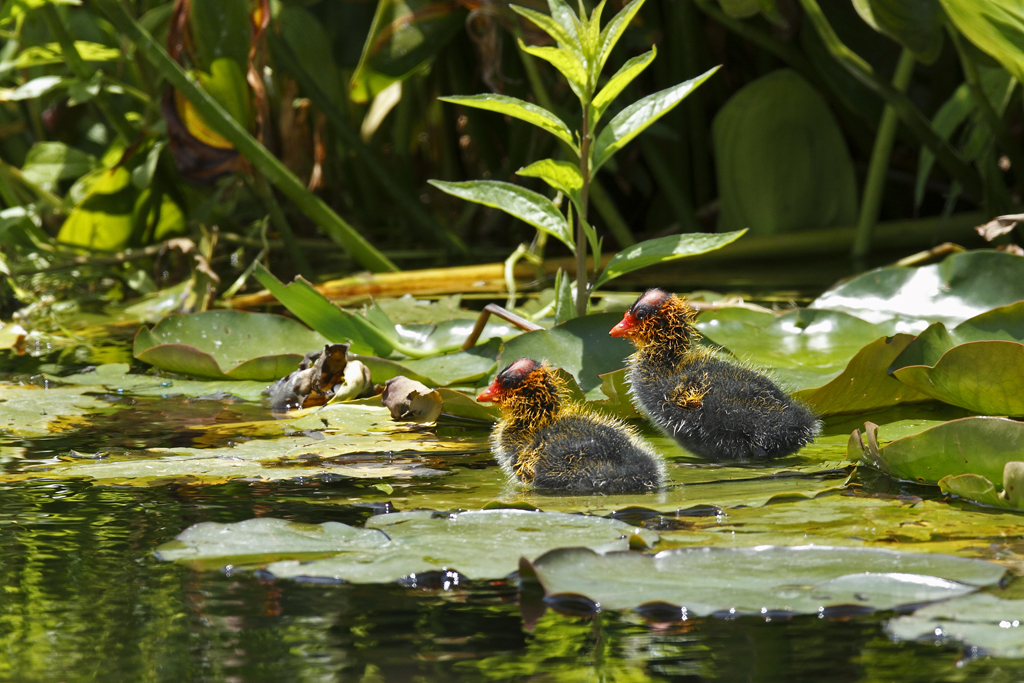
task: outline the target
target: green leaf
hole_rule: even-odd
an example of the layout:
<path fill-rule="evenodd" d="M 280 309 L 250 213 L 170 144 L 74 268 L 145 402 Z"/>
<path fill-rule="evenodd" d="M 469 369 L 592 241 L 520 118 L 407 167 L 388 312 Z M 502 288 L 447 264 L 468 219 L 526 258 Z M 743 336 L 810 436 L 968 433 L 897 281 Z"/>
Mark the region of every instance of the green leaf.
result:
<path fill-rule="evenodd" d="M 986 249 L 953 254 L 937 264 L 917 267 L 888 266 L 861 274 L 827 291 L 810 304 L 811 308 L 842 310 L 870 322 L 879 322 L 901 316 L 913 320 L 956 324 L 994 308 L 1024 300 L 1024 258 L 1000 251 Z M 922 321 L 917 329 L 906 325 L 902 331 L 924 329 L 927 325 Z"/>
<path fill-rule="evenodd" d="M 927 64 L 934 63 L 942 49 L 944 14 L 938 0 L 853 0 L 853 6 L 864 21 L 877 31 L 891 38 L 912 51 L 919 60 Z"/>
<path fill-rule="evenodd" d="M 1008 600 L 986 593 L 979 593 L 921 607 L 909 615 L 901 615 L 889 620 L 885 628 L 891 637 L 903 642 L 924 641 L 944 646 L 951 641 L 972 652 L 976 651 L 995 658 L 1024 658 L 1024 624 L 1021 616 L 1024 612 L 1024 600 Z"/>
<path fill-rule="evenodd" d="M 528 332 L 506 342 L 499 357 L 498 366 L 501 370 L 520 357 L 529 357 L 539 361 L 545 360 L 571 374 L 585 394 L 588 400 L 606 398 L 601 389 L 603 381 L 600 376 L 624 367 L 626 357 L 634 350 L 631 344 L 623 339 L 609 336 L 608 332 L 622 317 L 616 313 L 605 313 L 576 318 L 546 330 Z"/>
<path fill-rule="evenodd" d="M 561 595 L 583 595 L 606 609 L 631 609 L 647 603 L 664 603 L 682 608 L 687 616 L 703 617 L 718 613 L 742 615 L 781 612 L 792 614 L 820 614 L 823 608 L 850 606 L 882 610 L 969 594 L 984 586 L 994 586 L 1001 581 L 1006 569 L 994 563 L 939 554 L 904 553 L 881 549 L 804 546 L 793 547 L 761 546 L 754 548 L 674 548 L 653 556 L 636 553 L 611 553 L 601 556 L 591 550 L 574 548 L 556 549 L 521 569 L 521 578 L 540 582 L 550 604 Z"/>
<path fill-rule="evenodd" d="M 364 318 L 344 311 L 332 303 L 315 290 L 309 282 L 299 276 L 287 287 L 262 266 L 258 265 L 254 273 L 255 278 L 274 295 L 286 308 L 307 325 L 334 343 L 349 342 L 353 353 L 389 356 L 395 349 L 395 342 Z"/>
<path fill-rule="evenodd" d="M 612 18 L 601 32 L 599 38 L 598 60 L 594 70 L 596 74 L 600 74 L 612 51 L 628 26 L 643 4 L 644 0 L 632 0 Z"/>
<path fill-rule="evenodd" d="M 157 550 L 159 558 L 212 568 L 229 564 L 265 567 L 270 574 L 283 578 L 331 578 L 353 583 L 388 583 L 412 574 L 447 569 L 473 579 L 502 579 L 515 571 L 520 557 L 534 558 L 555 547 L 563 545 L 590 547 L 604 551 L 629 549 L 629 539 L 636 535 L 652 543 L 658 535 L 615 520 L 591 516 L 507 509 L 469 511 L 443 516 L 427 511 L 391 513 L 370 518 L 363 530 L 334 522 L 317 525 L 302 525 L 275 519 L 256 519 L 227 525 L 209 522 L 197 524 Z M 334 555 L 329 559 L 309 561 L 281 560 L 282 555 L 305 559 L 310 553 Z"/>
<path fill-rule="evenodd" d="M 715 67 L 700 76 L 646 97 L 625 108 L 606 125 L 595 142 L 592 174 L 596 174 L 597 170 L 620 149 L 654 122 L 673 108 L 695 89 L 717 71 L 719 67 Z"/>
<path fill-rule="evenodd" d="M 593 10 L 589 17 L 581 16 L 581 26 L 578 34 L 582 50 L 588 69 L 588 83 L 595 85 L 604 62 L 599 62 L 601 46 L 600 38 L 601 34 L 601 18 L 606 0 L 602 0 Z"/>
<path fill-rule="evenodd" d="M 551 17 L 519 5 L 508 5 L 513 11 L 527 19 L 545 32 L 561 46 L 571 49 L 579 44 L 577 33 L 579 23 L 574 12 L 566 6 L 565 10 L 559 9 L 556 21 L 554 10 Z M 570 20 L 573 24 L 572 28 L 566 25 Z"/>
<path fill-rule="evenodd" d="M 566 124 L 559 118 L 544 108 L 510 96 L 491 94 L 482 94 L 469 96 L 452 96 L 437 98 L 442 101 L 469 107 L 491 111 L 507 115 L 528 122 L 549 132 L 568 144 L 578 153 L 572 133 Z"/>
<path fill-rule="evenodd" d="M 61 64 L 65 62 L 65 58 L 58 43 L 50 43 L 43 45 L 29 47 L 20 52 L 14 62 L 15 68 L 21 69 L 53 64 Z M 122 56 L 121 50 L 97 43 L 86 41 L 75 41 L 74 45 L 83 61 L 90 62 L 104 62 L 120 60 Z"/>
<path fill-rule="evenodd" d="M 955 27 L 980 49 L 995 59 L 1019 81 L 1024 81 L 1024 17 L 1016 0 L 990 0 L 980 3 L 975 0 L 939 0 Z"/>
<path fill-rule="evenodd" d="M 74 179 L 84 175 L 97 167 L 97 160 L 90 154 L 68 146 L 60 142 L 37 142 L 27 153 L 22 170 L 23 177 L 49 191 L 55 191 L 59 180 Z"/>
<path fill-rule="evenodd" d="M 249 88 L 243 67 L 231 59 L 225 58 L 220 58 L 213 61 L 208 72 L 198 72 L 198 79 L 201 86 L 240 124 L 247 129 L 251 127 L 252 119 Z"/>
<path fill-rule="evenodd" d="M 247 0 L 190 0 L 188 7 L 188 18 L 190 42 L 190 55 L 194 60 L 195 67 L 200 71 L 210 73 L 216 61 L 223 59 L 233 62 L 239 71 L 244 74 L 248 64 L 252 38 L 252 21 L 250 17 L 251 5 Z"/>
<path fill-rule="evenodd" d="M 858 198 L 853 163 L 842 131 L 824 99 L 805 79 L 794 71 L 783 69 L 768 74 L 747 85 L 731 97 L 715 117 L 712 128 L 721 210 L 717 229 L 724 231 L 749 227 L 754 236 L 851 225 L 856 221 Z"/>
<path fill-rule="evenodd" d="M 941 424 L 886 444 L 873 453 L 868 449 L 864 451 L 861 460 L 893 478 L 927 484 L 936 485 L 943 477 L 967 474 L 979 475 L 998 485 L 1002 483 L 1006 462 L 1021 460 L 1021 444 L 1024 439 L 1024 423 L 997 417 L 968 417 Z"/>
<path fill-rule="evenodd" d="M 941 491 L 945 494 L 958 496 L 964 499 L 984 506 L 1013 509 L 1017 507 L 1000 497 L 998 488 L 990 481 L 983 476 L 975 474 L 962 474 L 960 475 L 948 475 L 939 480 L 938 484 Z"/>
<path fill-rule="evenodd" d="M 546 61 L 553 65 L 568 81 L 574 92 L 582 99 L 589 99 L 592 92 L 590 85 L 590 80 L 584 64 L 574 52 L 566 48 L 558 47 L 535 47 L 527 46 L 520 38 L 519 46 L 522 51 Z"/>
<path fill-rule="evenodd" d="M 886 371 L 889 366 L 913 339 L 912 335 L 898 334 L 891 337 L 878 339 L 866 346 L 853 357 L 841 374 L 827 384 L 815 389 L 806 389 L 794 393 L 794 397 L 804 402 L 818 415 L 848 414 L 875 410 L 903 403 L 930 400 L 927 395 L 889 376 Z"/>
<path fill-rule="evenodd" d="M 60 87 L 68 85 L 68 81 L 59 76 L 41 76 L 28 81 L 15 88 L 0 88 L 0 102 L 23 101 L 37 98 Z"/>
<path fill-rule="evenodd" d="M 58 234 L 58 240 L 64 243 L 109 251 L 119 251 L 128 245 L 132 232 L 132 214 L 135 202 L 135 191 L 130 185 L 130 173 L 122 167 L 114 171 L 101 171 L 101 177 L 90 187 L 90 194 L 71 211 Z"/>
<path fill-rule="evenodd" d="M 937 134 L 944 140 L 949 140 L 953 133 L 977 108 L 977 103 L 974 99 L 969 86 L 965 83 L 957 88 L 945 103 L 939 107 L 932 120 L 932 125 Z M 915 206 L 919 206 L 923 200 L 926 185 L 935 162 L 935 154 L 926 147 L 922 146 L 919 158 L 915 188 Z"/>
<path fill-rule="evenodd" d="M 404 80 L 428 63 L 455 34 L 464 29 L 467 12 L 455 3 L 430 0 L 382 0 L 378 4 L 359 62 L 350 82 L 349 95 L 354 102 L 366 103 L 391 84 Z"/>
<path fill-rule="evenodd" d="M 556 22 L 564 28 L 568 36 L 576 35 L 580 24 L 579 18 L 571 7 L 563 0 L 548 0 L 548 5 L 551 16 Z M 512 5 L 513 9 L 517 9 L 519 6 Z"/>
<path fill-rule="evenodd" d="M 502 210 L 516 218 L 558 239 L 575 254 L 575 242 L 565 218 L 551 200 L 540 194 L 510 183 L 495 181 L 471 181 L 458 183 L 434 180 L 429 180 L 430 184 L 447 193 L 460 198 Z"/>
<path fill-rule="evenodd" d="M 171 372 L 205 378 L 242 380 L 275 380 L 295 370 L 306 353 L 322 349 L 329 340 L 292 319 L 270 314 L 226 310 L 167 316 L 151 329 L 143 327 L 136 336 L 133 351 L 135 358 Z"/>
<path fill-rule="evenodd" d="M 520 176 L 541 178 L 550 186 L 572 199 L 578 207 L 581 203 L 580 192 L 583 182 L 578 166 L 569 162 L 551 159 L 539 160 L 519 170 L 515 173 Z"/>
<path fill-rule="evenodd" d="M 657 53 L 656 47 L 652 46 L 650 51 L 632 58 L 625 63 L 611 78 L 604 87 L 597 94 L 592 103 L 593 110 L 592 125 L 596 126 L 599 121 L 609 106 L 618 96 L 654 59 Z"/>
<path fill-rule="evenodd" d="M 745 234 L 746 229 L 734 232 L 719 234 L 700 234 L 696 233 L 667 236 L 644 241 L 622 250 L 611 259 L 594 283 L 594 290 L 613 279 L 642 268 L 717 250 L 735 241 Z"/>
<path fill-rule="evenodd" d="M 306 75 L 312 79 L 333 106 L 341 108 L 346 106 L 347 97 L 342 85 L 342 77 L 334 60 L 331 42 L 318 18 L 306 9 L 284 3 L 275 17 L 282 41 L 288 46 Z"/>

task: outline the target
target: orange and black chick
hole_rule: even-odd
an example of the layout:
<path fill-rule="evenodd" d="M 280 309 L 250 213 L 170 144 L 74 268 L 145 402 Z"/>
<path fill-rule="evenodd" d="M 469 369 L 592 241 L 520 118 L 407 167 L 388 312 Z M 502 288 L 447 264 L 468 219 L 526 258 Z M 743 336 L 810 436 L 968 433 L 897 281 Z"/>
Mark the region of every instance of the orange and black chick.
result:
<path fill-rule="evenodd" d="M 628 374 L 635 406 L 657 426 L 691 453 L 713 460 L 738 460 L 772 458 L 792 454 L 813 440 L 821 426 L 808 409 L 793 399 L 763 373 L 719 358 L 715 350 L 696 346 L 699 333 L 694 326 L 696 313 L 683 299 L 659 289 L 651 289 L 641 295 L 609 334 L 630 340 L 638 349 L 628 360 Z"/>
<path fill-rule="evenodd" d="M 595 414 L 585 407 L 568 399 L 564 382 L 550 365 L 522 357 L 503 370 L 476 400 L 498 403 L 502 410 L 502 417 L 491 434 L 492 449 L 498 462 L 508 475 L 538 490 L 612 493 L 646 491 L 659 488 L 665 481 L 664 466 L 659 455 L 630 427 L 616 419 Z"/>

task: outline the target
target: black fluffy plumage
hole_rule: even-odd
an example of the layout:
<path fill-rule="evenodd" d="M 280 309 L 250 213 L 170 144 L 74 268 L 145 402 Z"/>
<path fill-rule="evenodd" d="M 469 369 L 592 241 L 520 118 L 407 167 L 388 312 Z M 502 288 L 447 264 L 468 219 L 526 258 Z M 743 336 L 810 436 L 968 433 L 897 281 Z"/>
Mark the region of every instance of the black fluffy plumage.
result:
<path fill-rule="evenodd" d="M 629 378 L 635 406 L 656 425 L 690 452 L 707 459 L 726 460 L 773 458 L 791 454 L 813 441 L 821 426 L 807 408 L 793 399 L 764 374 L 717 357 L 713 350 L 695 347 L 693 343 L 700 335 L 693 326 L 695 314 L 686 302 L 655 288 L 641 295 L 611 334 L 629 338 L 639 349 L 629 359 Z"/>
<path fill-rule="evenodd" d="M 502 407 L 502 418 L 491 434 L 492 449 L 498 462 L 508 475 L 536 489 L 581 492 L 621 493 L 657 489 L 665 481 L 664 466 L 660 457 L 633 429 L 620 421 L 593 413 L 585 407 L 567 400 L 562 382 L 553 369 L 527 358 L 511 363 L 477 399 L 496 402 Z"/>

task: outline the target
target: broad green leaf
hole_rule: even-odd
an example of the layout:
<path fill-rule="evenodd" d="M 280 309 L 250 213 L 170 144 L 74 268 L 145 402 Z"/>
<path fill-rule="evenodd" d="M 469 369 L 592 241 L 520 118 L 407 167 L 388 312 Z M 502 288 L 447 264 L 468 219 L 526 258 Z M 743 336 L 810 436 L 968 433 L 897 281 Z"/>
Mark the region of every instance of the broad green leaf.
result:
<path fill-rule="evenodd" d="M 657 53 L 656 47 L 652 46 L 650 51 L 632 58 L 625 63 L 611 78 L 604 87 L 597 93 L 592 103 L 593 110 L 592 125 L 596 126 L 607 109 L 618 96 L 654 59 Z"/>
<path fill-rule="evenodd" d="M 317 85 L 333 105 L 340 108 L 346 106 L 346 94 L 342 86 L 342 77 L 335 63 L 330 40 L 318 18 L 306 9 L 283 3 L 275 18 L 282 40 L 288 46 L 305 72 Z"/>
<path fill-rule="evenodd" d="M 893 324 L 873 324 L 839 311 L 800 309 L 780 315 L 760 314 L 754 317 L 742 309 L 730 314 L 733 309 L 701 313 L 696 326 L 709 341 L 724 347 L 741 360 L 770 369 L 791 390 L 818 387 L 830 381 L 842 372 L 853 357 L 865 347 L 881 337 L 895 333 Z"/>
<path fill-rule="evenodd" d="M 230 58 L 220 58 L 213 61 L 208 72 L 198 71 L 198 79 L 201 85 L 213 98 L 219 102 L 236 121 L 246 128 L 250 128 L 252 118 L 249 87 L 243 67 Z"/>
<path fill-rule="evenodd" d="M 848 414 L 875 410 L 904 403 L 929 400 L 929 396 L 887 375 L 887 368 L 914 338 L 910 335 L 898 334 L 893 336 L 879 339 L 867 345 L 853 357 L 841 374 L 827 384 L 815 389 L 805 389 L 794 393 L 794 397 L 804 402 L 818 415 Z"/>
<path fill-rule="evenodd" d="M 59 87 L 67 85 L 68 82 L 60 76 L 41 76 L 26 82 L 16 88 L 0 88 L 0 102 L 20 101 L 34 99 L 54 90 Z"/>
<path fill-rule="evenodd" d="M 513 184 L 499 181 L 469 181 L 460 183 L 430 180 L 430 184 L 447 193 L 460 198 L 502 210 L 516 218 L 558 239 L 575 254 L 575 242 L 565 218 L 551 200 L 537 193 Z"/>
<path fill-rule="evenodd" d="M 39 142 L 33 145 L 26 156 L 22 171 L 24 177 L 49 191 L 54 191 L 59 181 L 81 177 L 96 168 L 97 160 L 92 155 L 59 142 Z"/>
<path fill-rule="evenodd" d="M 589 98 L 591 93 L 589 76 L 584 65 L 573 51 L 560 47 L 535 47 L 527 46 L 520 38 L 519 43 L 520 50 L 551 63 L 566 78 L 578 97 Z"/>
<path fill-rule="evenodd" d="M 130 181 L 130 174 L 122 167 L 115 172 L 102 171 L 105 177 L 93 185 L 90 195 L 71 211 L 58 234 L 58 240 L 68 244 L 109 251 L 119 251 L 128 245 L 132 232 L 132 216 L 135 200 L 134 188 L 127 187 Z M 117 186 L 121 188 L 113 192 L 105 192 L 108 188 Z"/>
<path fill-rule="evenodd" d="M 166 317 L 151 329 L 142 328 L 136 336 L 133 352 L 138 359 L 174 373 L 207 378 L 245 380 L 275 380 L 295 370 L 306 353 L 321 350 L 328 340 L 292 319 L 269 314 L 224 310 Z"/>
<path fill-rule="evenodd" d="M 582 187 L 583 182 L 578 165 L 569 162 L 551 159 L 545 159 L 531 164 L 518 170 L 516 174 L 521 176 L 542 178 L 549 185 L 572 199 L 578 207 L 581 201 L 579 192 Z"/>
<path fill-rule="evenodd" d="M 898 380 L 933 398 L 983 414 L 1019 416 L 1024 415 L 1024 344 L 1012 341 L 977 341 L 962 344 L 949 349 L 932 367 L 917 365 L 902 367 L 893 373 Z"/>
<path fill-rule="evenodd" d="M 129 363 L 106 363 L 77 374 L 58 377 L 48 377 L 52 382 L 83 387 L 87 391 L 94 391 L 97 387 L 121 395 L 167 399 L 178 397 L 196 398 L 218 394 L 236 397 L 245 401 L 254 402 L 261 401 L 268 382 L 248 381 L 203 381 L 169 377 L 158 374 L 132 374 Z"/>
<path fill-rule="evenodd" d="M 551 16 L 566 32 L 568 36 L 572 36 L 577 33 L 579 26 L 579 19 L 572 7 L 562 0 L 548 0 L 548 5 Z M 518 6 L 512 5 L 515 10 Z"/>
<path fill-rule="evenodd" d="M 32 46 L 20 52 L 14 62 L 15 67 L 21 69 L 53 64 L 61 64 L 66 62 L 59 43 L 50 43 L 44 45 Z M 123 57 L 120 50 L 97 43 L 86 41 L 75 41 L 74 45 L 82 60 L 88 62 L 103 62 L 119 60 Z"/>
<path fill-rule="evenodd" d="M 985 506 L 1012 509 L 1017 507 L 1000 497 L 999 490 L 993 483 L 983 476 L 975 474 L 962 474 L 960 475 L 948 475 L 939 480 L 938 484 L 941 491 L 946 494 L 956 495 L 966 500 Z"/>
<path fill-rule="evenodd" d="M 891 38 L 912 51 L 920 61 L 930 64 L 937 59 L 942 49 L 944 14 L 938 0 L 853 0 L 853 5 L 862 19 L 877 31 Z"/>
<path fill-rule="evenodd" d="M 897 479 L 935 485 L 943 478 L 951 475 L 972 474 L 980 475 L 999 486 L 1002 482 L 1006 462 L 1021 460 L 1021 445 L 1024 441 L 1024 423 L 997 417 L 968 417 L 948 422 L 891 442 L 881 447 L 874 454 L 869 447 L 863 451 L 862 461 Z"/>
<path fill-rule="evenodd" d="M 852 225 L 856 221 L 858 198 L 854 168 L 842 131 L 824 99 L 802 76 L 788 68 L 770 73 L 747 85 L 732 96 L 716 115 L 712 128 L 721 210 L 718 225 L 720 231 L 750 228 L 752 235 L 765 235 Z"/>
<path fill-rule="evenodd" d="M 500 339 L 492 339 L 486 343 L 478 345 L 469 350 L 411 360 L 401 361 L 401 365 L 419 375 L 428 378 L 432 384 L 439 386 L 458 384 L 474 385 L 480 380 L 494 370 L 501 345 Z M 375 376 L 375 382 L 381 383 Z"/>
<path fill-rule="evenodd" d="M 745 234 L 746 229 L 734 232 L 719 234 L 689 234 L 673 235 L 644 241 L 623 250 L 613 257 L 595 281 L 594 289 L 624 274 L 649 266 L 717 250 L 735 241 Z"/>
<path fill-rule="evenodd" d="M 647 603 L 665 603 L 682 608 L 687 616 L 705 617 L 715 614 L 762 614 L 766 613 L 811 614 L 850 605 L 878 610 L 957 597 L 1000 582 L 1006 569 L 986 561 L 935 554 L 916 554 L 877 549 L 805 546 L 787 547 L 761 546 L 738 549 L 696 547 L 665 550 L 653 556 L 636 553 L 610 553 L 603 556 L 586 549 L 568 548 L 552 551 L 520 569 L 522 578 L 540 582 L 550 602 L 562 594 L 584 595 L 605 609 L 631 609 Z"/>
<path fill-rule="evenodd" d="M 643 4 L 644 0 L 632 0 L 614 16 L 600 33 L 599 40 L 598 61 L 594 70 L 596 74 L 600 74 L 612 51 L 628 26 Z"/>
<path fill-rule="evenodd" d="M 990 0 L 980 3 L 975 0 L 939 0 L 954 26 L 975 45 L 1000 63 L 1019 81 L 1024 81 L 1024 18 L 1017 0 Z"/>
<path fill-rule="evenodd" d="M 377 4 L 371 28 L 366 37 L 361 57 L 349 85 L 349 95 L 354 102 L 366 103 L 393 83 L 404 80 L 429 63 L 451 38 L 464 29 L 467 11 L 455 3 L 433 0 L 381 0 Z"/>
<path fill-rule="evenodd" d="M 571 18 L 561 9 L 557 14 L 557 18 L 550 17 L 541 13 L 519 5 L 512 4 L 508 5 L 512 10 L 530 21 L 546 33 L 562 47 L 578 46 L 577 30 L 580 25 L 573 11 L 566 6 L 567 11 L 573 14 Z M 564 24 L 569 21 L 573 21 L 573 25 L 571 29 Z"/>
<path fill-rule="evenodd" d="M 891 636 L 901 641 L 921 641 L 945 644 L 951 641 L 977 652 L 991 657 L 1021 659 L 1024 655 L 1024 600 L 1002 599 L 993 594 L 979 593 L 921 607 L 909 615 L 900 615 L 889 620 L 885 628 Z"/>
<path fill-rule="evenodd" d="M 87 388 L 71 386 L 49 386 L 45 388 L 36 386 L 3 384 L 0 388 L 0 431 L 13 437 L 40 437 L 67 431 L 74 425 L 83 421 L 84 416 L 98 413 L 109 407 L 107 403 L 87 392 Z"/>
<path fill-rule="evenodd" d="M 916 267 L 888 266 L 864 273 L 827 291 L 810 304 L 811 308 L 842 310 L 870 322 L 879 322 L 901 316 L 911 319 L 918 319 L 919 323 L 901 326 L 900 332 L 920 332 L 931 322 L 956 324 L 996 307 L 1024 300 L 1024 258 L 992 249 L 971 251 L 950 255 L 938 264 Z"/>
<path fill-rule="evenodd" d="M 575 318 L 550 329 L 528 332 L 506 342 L 498 359 L 498 368 L 502 369 L 521 357 L 529 357 L 538 361 L 547 360 L 554 366 L 564 369 L 573 376 L 588 399 L 606 398 L 601 391 L 602 381 L 600 376 L 624 367 L 625 359 L 634 349 L 626 340 L 609 336 L 608 332 L 622 317 L 616 313 L 606 313 Z"/>
<path fill-rule="evenodd" d="M 715 67 L 698 77 L 648 96 L 625 108 L 606 125 L 598 136 L 595 143 L 592 174 L 596 174 L 597 170 L 614 154 L 655 121 L 668 112 L 717 71 L 719 67 Z"/>
<path fill-rule="evenodd" d="M 259 264 L 254 274 L 257 280 L 265 287 L 290 311 L 303 322 L 332 342 L 351 342 L 351 352 L 388 357 L 395 348 L 394 341 L 362 317 L 342 310 L 321 295 L 304 279 L 300 277 L 286 286 Z"/>
<path fill-rule="evenodd" d="M 233 524 L 201 523 L 184 531 L 175 540 L 157 549 L 159 558 L 212 568 L 233 564 L 265 567 L 270 574 L 284 578 L 330 578 L 355 583 L 384 583 L 427 571 L 454 570 L 472 579 L 501 579 L 516 571 L 520 557 L 535 558 L 554 547 L 573 545 L 605 551 L 628 549 L 630 537 L 642 538 L 645 545 L 655 542 L 658 535 L 615 520 L 589 516 L 502 509 L 463 512 L 451 515 L 437 515 L 428 511 L 403 512 L 373 516 L 362 530 L 334 522 L 317 525 L 305 525 L 274 519 L 249 520 Z M 285 556 L 304 558 L 312 554 L 334 556 L 326 559 L 303 562 L 278 559 Z"/>
<path fill-rule="evenodd" d="M 250 14 L 252 7 L 248 0 L 191 0 L 188 6 L 189 16 L 190 56 L 195 60 L 194 65 L 200 71 L 210 73 L 213 69 L 213 65 L 217 60 L 224 59 L 233 62 L 240 72 L 244 74 L 248 64 L 252 38 L 252 21 Z"/>
<path fill-rule="evenodd" d="M 567 125 L 559 118 L 542 107 L 513 97 L 495 94 L 481 94 L 469 96 L 453 96 L 437 98 L 443 101 L 468 107 L 501 113 L 528 122 L 549 132 L 570 145 L 573 149 L 577 150 L 572 134 Z"/>

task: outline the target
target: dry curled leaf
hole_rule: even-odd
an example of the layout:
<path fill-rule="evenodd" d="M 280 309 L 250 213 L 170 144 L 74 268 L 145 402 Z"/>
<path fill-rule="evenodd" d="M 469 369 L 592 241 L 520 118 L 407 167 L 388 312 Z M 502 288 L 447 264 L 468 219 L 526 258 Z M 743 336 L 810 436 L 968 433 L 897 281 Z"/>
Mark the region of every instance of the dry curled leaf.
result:
<path fill-rule="evenodd" d="M 268 389 L 272 410 L 280 411 L 317 406 L 331 402 L 358 398 L 372 392 L 372 383 L 369 370 L 365 364 L 348 358 L 349 344 L 326 344 L 323 350 L 306 354 L 296 371 L 279 380 Z"/>
<path fill-rule="evenodd" d="M 1011 231 L 1016 226 L 1019 221 L 1024 221 L 1024 214 L 1012 214 L 1008 215 L 999 216 L 984 224 L 975 228 L 979 235 L 987 241 L 991 241 L 996 238 Z"/>
<path fill-rule="evenodd" d="M 443 401 L 438 391 L 429 388 L 417 381 L 401 376 L 387 380 L 382 396 L 382 402 L 390 411 L 393 419 L 400 421 L 409 421 L 425 423 L 435 421 L 440 414 L 443 406 Z"/>

